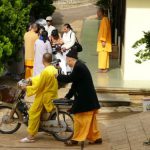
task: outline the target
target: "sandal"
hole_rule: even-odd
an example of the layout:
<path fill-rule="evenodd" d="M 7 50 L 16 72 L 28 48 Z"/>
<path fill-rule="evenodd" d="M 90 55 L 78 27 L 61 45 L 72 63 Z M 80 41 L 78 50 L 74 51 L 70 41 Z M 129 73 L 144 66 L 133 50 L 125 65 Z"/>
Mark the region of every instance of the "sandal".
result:
<path fill-rule="evenodd" d="M 89 144 L 102 144 L 102 138 L 100 138 L 92 142 L 89 142 Z"/>
<path fill-rule="evenodd" d="M 70 140 L 66 141 L 64 144 L 67 146 L 74 146 L 78 145 L 78 141 Z"/>
<path fill-rule="evenodd" d="M 34 139 L 30 139 L 26 137 L 20 140 L 21 143 L 32 143 L 36 141 Z"/>
<path fill-rule="evenodd" d="M 143 145 L 148 146 L 150 145 L 150 139 L 148 139 L 148 140 L 143 142 Z"/>

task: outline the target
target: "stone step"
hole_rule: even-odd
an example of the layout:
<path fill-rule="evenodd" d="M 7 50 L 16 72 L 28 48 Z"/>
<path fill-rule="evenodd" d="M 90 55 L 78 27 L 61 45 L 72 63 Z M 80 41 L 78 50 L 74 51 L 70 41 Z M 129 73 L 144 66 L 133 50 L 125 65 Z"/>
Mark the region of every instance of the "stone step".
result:
<path fill-rule="evenodd" d="M 108 107 L 123 106 L 128 106 L 132 103 L 131 102 L 130 98 L 128 94 L 113 94 L 109 93 L 105 94 L 97 93 L 98 98 L 100 102 L 103 107 Z"/>
<path fill-rule="evenodd" d="M 150 89 L 142 88 L 131 88 L 117 87 L 95 87 L 97 93 L 106 93 L 119 94 L 123 94 L 138 95 L 150 95 Z"/>

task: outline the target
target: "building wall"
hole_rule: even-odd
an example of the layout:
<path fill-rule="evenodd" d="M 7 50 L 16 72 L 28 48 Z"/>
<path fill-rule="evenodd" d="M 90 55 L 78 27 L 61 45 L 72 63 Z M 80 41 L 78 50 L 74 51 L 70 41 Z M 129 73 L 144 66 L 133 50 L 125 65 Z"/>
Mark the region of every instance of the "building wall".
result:
<path fill-rule="evenodd" d="M 150 0 L 127 0 L 126 3 L 126 12 L 125 31 L 125 43 L 123 47 L 122 56 L 122 68 L 123 76 L 124 80 L 150 80 L 150 61 L 147 61 L 141 64 L 134 63 L 136 58 L 134 54 L 135 54 L 136 50 L 132 49 L 132 45 L 139 39 L 143 36 L 143 31 L 147 31 L 150 30 Z"/>

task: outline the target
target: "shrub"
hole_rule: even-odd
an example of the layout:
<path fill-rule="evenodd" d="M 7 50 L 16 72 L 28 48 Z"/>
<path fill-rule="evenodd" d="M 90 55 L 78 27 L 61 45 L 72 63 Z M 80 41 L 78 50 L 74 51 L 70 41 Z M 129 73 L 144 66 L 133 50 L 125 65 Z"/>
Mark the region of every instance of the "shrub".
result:
<path fill-rule="evenodd" d="M 144 33 L 144 37 L 135 42 L 133 46 L 132 47 L 132 48 L 137 49 L 138 49 L 138 52 L 134 55 L 138 58 L 135 60 L 135 62 L 140 64 L 145 61 L 150 60 L 150 31 L 146 32 L 142 32 Z"/>

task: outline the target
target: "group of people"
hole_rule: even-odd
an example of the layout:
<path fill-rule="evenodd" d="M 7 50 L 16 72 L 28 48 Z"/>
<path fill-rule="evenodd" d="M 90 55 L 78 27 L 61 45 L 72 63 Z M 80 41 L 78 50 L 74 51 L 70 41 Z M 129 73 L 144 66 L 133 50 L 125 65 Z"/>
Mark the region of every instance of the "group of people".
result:
<path fill-rule="evenodd" d="M 96 115 L 100 107 L 92 79 L 90 72 L 86 65 L 81 61 L 78 60 L 78 53 L 77 47 L 73 47 L 76 40 L 75 34 L 69 24 L 65 24 L 63 28 L 64 32 L 62 38 L 55 27 L 52 27 L 52 17 L 46 17 L 47 27 L 38 29 L 38 25 L 34 23 L 30 27 L 28 32 L 24 35 L 25 43 L 25 56 L 26 78 L 30 81 L 31 85 L 25 86 L 20 87 L 26 91 L 27 96 L 36 95 L 33 103 L 29 110 L 29 117 L 28 126 L 27 133 L 28 131 L 28 136 L 20 140 L 20 142 L 26 143 L 35 141 L 35 136 L 39 129 L 41 116 L 43 111 L 50 112 L 54 109 L 54 105 L 52 102 L 52 100 L 57 98 L 58 94 L 58 82 L 68 83 L 72 83 L 71 88 L 67 94 L 66 94 L 65 98 L 69 99 L 74 97 L 74 103 L 70 111 L 71 114 L 73 114 L 74 122 L 74 134 L 71 140 L 64 143 L 68 146 L 78 145 L 77 144 L 82 141 L 89 140 L 89 144 L 102 144 L 102 138 L 97 124 Z M 63 67 L 63 74 L 58 74 L 57 70 L 52 64 L 53 56 L 53 52 L 57 58 L 57 59 L 61 59 L 61 64 L 65 69 Z M 71 71 L 68 75 L 68 70 Z M 57 48 L 57 52 L 55 52 Z M 67 67 L 69 68 L 67 71 Z"/>
<path fill-rule="evenodd" d="M 59 64 L 63 74 L 67 74 L 67 73 L 71 72 L 70 68 L 66 63 L 66 55 L 71 48 L 75 43 L 76 42 L 76 38 L 75 34 L 72 29 L 70 25 L 71 24 L 64 24 L 63 29 L 64 34 L 63 32 L 62 38 L 58 31 L 52 24 L 52 18 L 53 17 L 49 16 L 46 18 L 47 24 L 47 26 L 41 26 L 38 24 L 34 23 L 29 26 L 28 31 L 29 32 L 26 32 L 24 36 L 25 50 L 25 78 L 28 78 L 32 76 L 35 76 L 41 73 L 41 72 L 44 68 L 44 66 L 42 62 L 42 57 L 44 53 L 50 53 L 53 55 L 53 59 L 59 59 L 61 60 Z"/>

